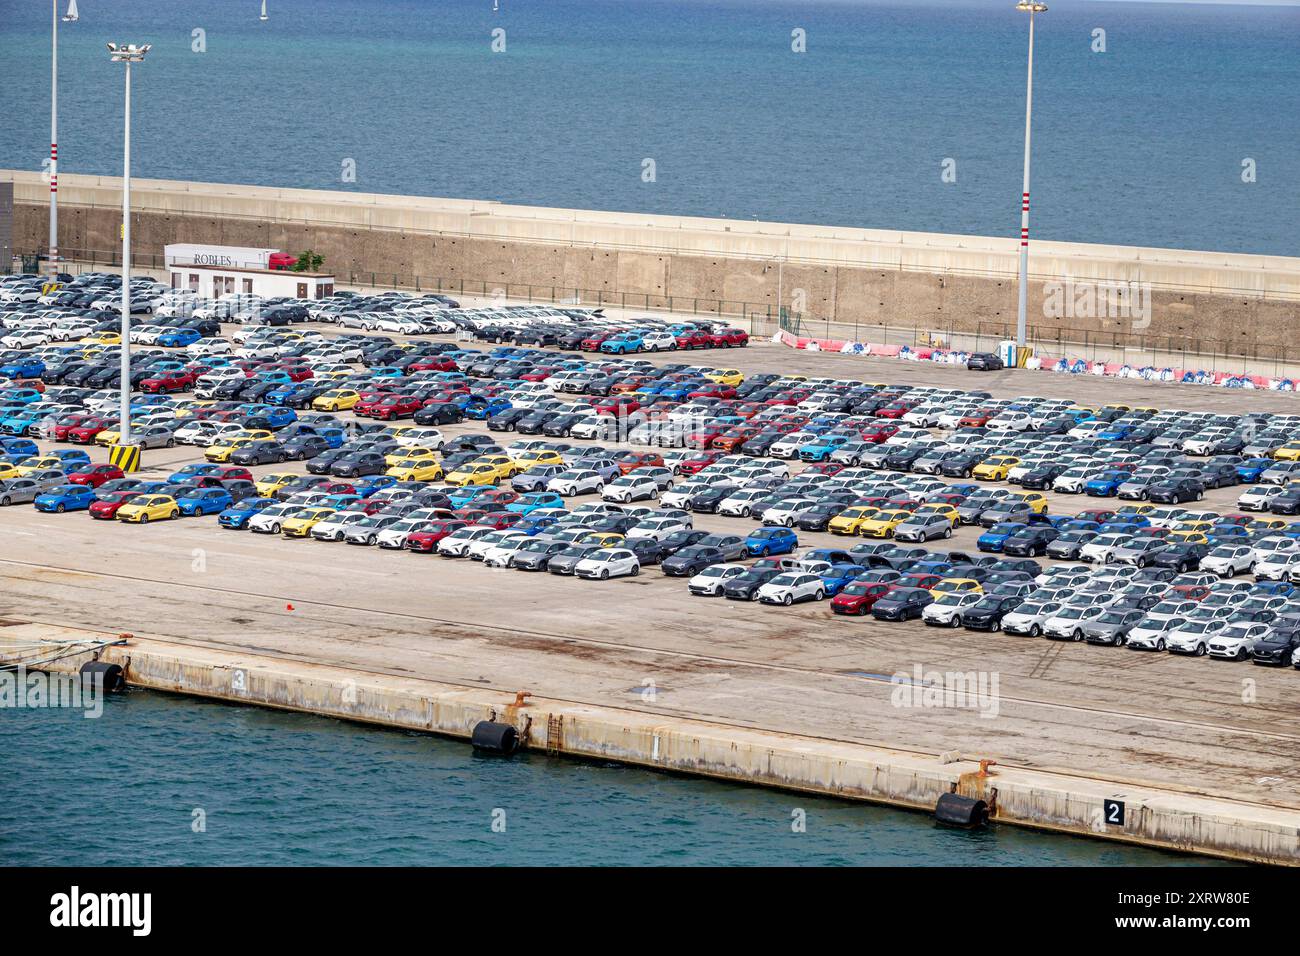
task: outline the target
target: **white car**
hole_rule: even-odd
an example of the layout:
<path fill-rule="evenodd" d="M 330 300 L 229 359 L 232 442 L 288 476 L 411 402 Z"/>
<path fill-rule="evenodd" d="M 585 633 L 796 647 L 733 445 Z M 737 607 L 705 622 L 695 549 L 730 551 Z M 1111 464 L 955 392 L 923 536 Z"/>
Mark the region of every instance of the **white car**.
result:
<path fill-rule="evenodd" d="M 1134 649 L 1164 651 L 1167 645 L 1167 636 L 1183 622 L 1179 618 L 1153 617 L 1149 614 L 1130 629 L 1125 646 Z"/>
<path fill-rule="evenodd" d="M 437 550 L 440 555 L 451 557 L 463 557 L 467 555 L 470 545 L 484 537 L 497 532 L 489 526 L 477 525 L 472 525 L 456 531 L 439 541 L 437 545 Z"/>
<path fill-rule="evenodd" d="M 532 537 L 523 533 L 506 539 L 487 549 L 483 556 L 483 564 L 489 567 L 508 568 L 512 566 L 513 558 L 520 548 L 534 540 Z"/>
<path fill-rule="evenodd" d="M 1061 605 L 1055 602 L 1045 602 L 1027 601 L 1003 616 L 1001 629 L 1006 633 L 1036 637 L 1042 634 L 1044 624 L 1059 612 Z"/>
<path fill-rule="evenodd" d="M 1251 656 L 1254 643 L 1268 631 L 1268 625 L 1257 622 L 1237 622 L 1229 624 L 1211 636 L 1208 649 L 1209 656 L 1222 659 L 1243 660 Z"/>
<path fill-rule="evenodd" d="M 248 524 L 249 530 L 255 533 L 277 535 L 281 533 L 283 520 L 302 510 L 302 505 L 296 502 L 286 502 L 273 505 L 249 519 Z"/>
<path fill-rule="evenodd" d="M 926 625 L 957 627 L 961 626 L 961 611 L 977 602 L 984 596 L 982 592 L 974 591 L 965 592 L 946 592 L 939 595 L 922 610 L 921 619 Z"/>
<path fill-rule="evenodd" d="M 337 512 L 318 522 L 310 529 L 309 534 L 314 540 L 337 542 L 343 540 L 348 528 L 369 517 L 365 511 L 359 510 Z"/>
<path fill-rule="evenodd" d="M 604 486 L 600 496 L 606 501 L 625 503 L 641 500 L 654 500 L 659 494 L 659 483 L 654 477 L 642 475 L 635 471 L 626 475 L 620 476 Z"/>
<path fill-rule="evenodd" d="M 1173 653 L 1203 656 L 1207 654 L 1209 644 L 1213 636 L 1226 627 L 1226 620 L 1198 620 L 1185 622 L 1170 630 L 1165 636 L 1165 642 L 1168 650 Z"/>
<path fill-rule="evenodd" d="M 575 566 L 574 573 L 579 577 L 604 580 L 619 576 L 637 576 L 640 572 L 640 564 L 634 553 L 628 549 L 614 547 L 600 549 L 581 559 Z"/>
<path fill-rule="evenodd" d="M 751 507 L 755 502 L 770 497 L 772 493 L 770 489 L 746 489 L 742 487 L 718 503 L 717 514 L 733 517 L 751 517 Z"/>
<path fill-rule="evenodd" d="M 1113 554 L 1116 549 L 1126 545 L 1132 536 L 1124 533 L 1108 533 L 1099 535 L 1080 548 L 1079 559 L 1091 563 L 1109 563 L 1114 559 Z"/>
<path fill-rule="evenodd" d="M 1252 573 L 1256 565 L 1255 552 L 1250 546 L 1238 545 L 1220 545 L 1199 561 L 1199 569 L 1219 575 L 1222 578 L 1230 578 L 1239 573 Z"/>
<path fill-rule="evenodd" d="M 1248 511 L 1267 511 L 1272 499 L 1284 493 L 1287 489 L 1280 485 L 1261 485 L 1250 486 L 1239 496 L 1237 505 L 1240 509 Z"/>
<path fill-rule="evenodd" d="M 440 450 L 445 443 L 445 438 L 439 429 L 430 427 L 417 427 L 407 429 L 394 439 L 401 446 L 405 448 L 423 447 Z"/>
<path fill-rule="evenodd" d="M 691 577 L 688 582 L 688 590 L 692 595 L 716 597 L 722 595 L 724 585 L 730 580 L 747 571 L 747 566 L 740 564 L 717 564 L 707 567 L 697 574 Z"/>
<path fill-rule="evenodd" d="M 490 532 L 469 542 L 465 555 L 473 560 L 483 561 L 491 550 L 517 538 L 529 538 L 525 532 L 509 529 Z"/>
<path fill-rule="evenodd" d="M 627 538 L 652 538 L 656 540 L 661 540 L 681 531 L 691 530 L 693 523 L 688 514 L 681 517 L 673 516 L 653 517 L 641 520 L 627 532 Z"/>
<path fill-rule="evenodd" d="M 571 469 L 560 473 L 547 482 L 546 490 L 568 497 L 585 492 L 592 492 L 601 493 L 605 485 L 604 479 L 600 472 L 586 469 Z"/>
<path fill-rule="evenodd" d="M 379 532 L 377 543 L 380 548 L 396 550 L 404 549 L 407 537 L 410 533 L 424 529 L 430 518 L 416 518 L 408 515 L 389 527 Z"/>
<path fill-rule="evenodd" d="M 642 350 L 653 352 L 677 350 L 677 339 L 672 333 L 665 331 L 647 332 L 642 339 Z"/>
<path fill-rule="evenodd" d="M 788 571 L 778 575 L 758 588 L 757 596 L 760 602 L 770 604 L 779 604 L 788 606 L 794 603 L 807 600 L 822 601 L 825 597 L 825 585 L 820 576 L 803 571 Z"/>
<path fill-rule="evenodd" d="M 1058 609 L 1056 615 L 1046 619 L 1042 626 L 1043 633 L 1050 638 L 1068 639 L 1078 642 L 1084 641 L 1083 624 L 1094 619 L 1104 613 L 1106 605 L 1100 604 L 1089 606 L 1072 606 L 1067 604 Z"/>
<path fill-rule="evenodd" d="M 1300 542 L 1293 538 L 1281 536 L 1270 536 L 1255 542 L 1253 548 L 1256 562 L 1260 563 L 1276 559 L 1285 554 L 1300 553 Z"/>
<path fill-rule="evenodd" d="M 1261 560 L 1257 558 L 1254 570 L 1254 574 L 1257 581 L 1290 581 L 1292 572 L 1300 569 L 1300 552 L 1278 552 L 1268 556 Z"/>

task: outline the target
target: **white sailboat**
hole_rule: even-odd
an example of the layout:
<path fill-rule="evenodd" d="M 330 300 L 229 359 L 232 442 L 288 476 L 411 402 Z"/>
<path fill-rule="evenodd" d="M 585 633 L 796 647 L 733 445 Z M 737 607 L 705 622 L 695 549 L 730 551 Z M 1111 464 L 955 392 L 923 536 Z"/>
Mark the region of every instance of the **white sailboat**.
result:
<path fill-rule="evenodd" d="M 75 22 L 79 20 L 79 15 L 76 0 L 70 0 L 66 14 L 61 18 L 65 22 Z"/>
<path fill-rule="evenodd" d="M 262 0 L 261 7 L 260 20 L 264 21 L 268 20 L 266 5 L 266 0 Z"/>

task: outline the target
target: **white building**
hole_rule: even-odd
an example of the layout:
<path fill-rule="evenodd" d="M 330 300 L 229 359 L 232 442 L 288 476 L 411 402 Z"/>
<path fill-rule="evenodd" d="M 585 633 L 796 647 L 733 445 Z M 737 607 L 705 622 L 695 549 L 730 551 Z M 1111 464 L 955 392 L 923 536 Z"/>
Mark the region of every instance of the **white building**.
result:
<path fill-rule="evenodd" d="M 189 289 L 203 297 L 216 298 L 229 293 L 254 294 L 265 298 L 284 297 L 315 299 L 331 296 L 334 292 L 335 278 L 332 274 L 288 271 L 280 269 L 237 267 L 191 263 L 177 263 L 169 265 L 172 289 Z"/>

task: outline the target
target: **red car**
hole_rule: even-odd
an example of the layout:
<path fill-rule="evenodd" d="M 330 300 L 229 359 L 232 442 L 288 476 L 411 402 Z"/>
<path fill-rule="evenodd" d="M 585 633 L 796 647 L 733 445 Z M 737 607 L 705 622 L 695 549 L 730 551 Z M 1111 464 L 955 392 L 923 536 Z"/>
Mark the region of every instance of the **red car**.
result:
<path fill-rule="evenodd" d="M 407 372 L 432 371 L 456 371 L 457 367 L 453 360 L 440 356 L 428 356 L 419 359 L 407 366 Z"/>
<path fill-rule="evenodd" d="M 641 403 L 635 399 L 624 396 L 596 399 L 592 404 L 596 411 L 602 414 L 625 415 L 636 411 L 641 408 Z"/>
<path fill-rule="evenodd" d="M 663 467 L 665 463 L 662 455 L 652 452 L 644 452 L 642 453 L 635 453 L 619 461 L 620 472 L 625 475 L 638 469 L 649 467 Z"/>
<path fill-rule="evenodd" d="M 688 399 L 706 398 L 732 399 L 737 396 L 736 388 L 718 383 L 712 383 L 701 387 L 688 393 Z"/>
<path fill-rule="evenodd" d="M 722 451 L 731 452 L 735 450 L 760 432 L 760 427 L 753 425 L 746 425 L 732 428 L 726 433 L 714 440 L 713 447 Z"/>
<path fill-rule="evenodd" d="M 93 417 L 66 431 L 66 441 L 79 444 L 90 444 L 101 431 L 118 424 L 117 420 L 103 417 Z"/>
<path fill-rule="evenodd" d="M 1176 598 L 1198 602 L 1204 600 L 1212 592 L 1208 586 L 1200 585 L 1178 585 L 1170 589 L 1164 596 L 1171 599 Z"/>
<path fill-rule="evenodd" d="M 118 509 L 124 504 L 141 493 L 136 491 L 109 492 L 104 498 L 96 501 L 89 506 L 89 513 L 92 518 L 104 520 L 111 520 L 115 519 Z"/>
<path fill-rule="evenodd" d="M 1116 512 L 1112 510 L 1100 509 L 1088 509 L 1077 513 L 1076 518 L 1080 520 L 1094 521 L 1103 524 L 1109 521 L 1116 516 Z"/>
<path fill-rule="evenodd" d="M 889 438 L 896 434 L 899 430 L 898 425 L 878 425 L 864 429 L 861 433 L 862 441 L 878 444 L 884 443 Z"/>
<path fill-rule="evenodd" d="M 176 370 L 161 373 L 157 376 L 144 379 L 140 384 L 141 390 L 146 393 L 161 393 L 185 391 L 194 385 L 195 377 L 192 372 Z"/>
<path fill-rule="evenodd" d="M 718 348 L 744 347 L 748 344 L 749 338 L 748 333 L 740 329 L 727 327 L 710 332 L 708 336 L 713 347 Z"/>
<path fill-rule="evenodd" d="M 991 410 L 982 409 L 962 417 L 958 422 L 958 427 L 984 428 L 994 414 Z"/>
<path fill-rule="evenodd" d="M 696 349 L 712 347 L 712 340 L 708 333 L 696 330 L 679 332 L 675 337 L 678 349 Z"/>
<path fill-rule="evenodd" d="M 723 453 L 719 451 L 707 451 L 683 460 L 678 467 L 678 472 L 683 475 L 692 475 L 698 473 L 711 464 L 723 457 Z"/>
<path fill-rule="evenodd" d="M 430 553 L 435 552 L 438 542 L 456 531 L 468 526 L 468 522 L 456 519 L 446 519 L 430 521 L 423 530 L 411 532 L 407 535 L 405 542 L 405 548 L 412 551 L 423 553 Z"/>
<path fill-rule="evenodd" d="M 67 482 L 74 484 L 85 485 L 96 488 L 108 481 L 125 477 L 123 471 L 115 465 L 107 464 L 99 465 L 84 465 L 68 473 Z"/>
<path fill-rule="evenodd" d="M 879 582 L 868 582 L 856 581 L 849 584 L 831 600 L 830 605 L 835 614 L 865 616 L 877 600 L 895 588 L 894 584 Z"/>
<path fill-rule="evenodd" d="M 594 352 L 598 352 L 601 344 L 615 333 L 612 331 L 596 333 L 582 340 L 579 345 L 580 351 Z"/>
<path fill-rule="evenodd" d="M 57 441 L 64 442 L 68 441 L 68 435 L 71 430 L 96 418 L 93 414 L 79 413 L 67 416 L 56 423 L 52 437 Z"/>
<path fill-rule="evenodd" d="M 498 531 L 508 529 L 526 517 L 520 513 L 501 510 L 486 513 L 475 523 L 491 527 Z"/>
<path fill-rule="evenodd" d="M 832 476 L 844 470 L 846 466 L 844 464 L 831 462 L 821 462 L 806 469 L 808 473 L 821 474 Z"/>
<path fill-rule="evenodd" d="M 413 416 L 415 412 L 423 407 L 424 401 L 413 396 L 391 394 L 371 404 L 361 413 L 377 419 L 391 420 Z"/>

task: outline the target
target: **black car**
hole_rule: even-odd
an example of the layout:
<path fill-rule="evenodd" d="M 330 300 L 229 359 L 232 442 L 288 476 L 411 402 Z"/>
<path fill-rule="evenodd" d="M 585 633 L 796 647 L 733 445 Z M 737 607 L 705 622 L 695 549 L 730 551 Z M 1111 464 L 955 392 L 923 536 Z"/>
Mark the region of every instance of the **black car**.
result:
<path fill-rule="evenodd" d="M 317 475 L 327 475 L 331 473 L 330 469 L 335 462 L 345 457 L 355 450 L 344 447 L 325 450 L 307 461 L 306 468 L 309 473 Z"/>
<path fill-rule="evenodd" d="M 449 402 L 433 402 L 425 405 L 414 414 L 413 421 L 420 425 L 439 425 L 460 423 L 463 419 L 463 410 L 458 406 Z"/>
<path fill-rule="evenodd" d="M 1000 596 L 991 594 L 980 598 L 976 603 L 961 611 L 961 623 L 966 629 L 979 630 L 1000 631 L 1003 617 L 1012 611 L 1023 602 L 1023 598 L 1016 596 Z"/>
<path fill-rule="evenodd" d="M 719 548 L 696 544 L 683 548 L 670 556 L 663 559 L 661 567 L 665 575 L 687 577 L 693 576 L 712 564 L 716 564 L 725 562 L 724 552 Z"/>
<path fill-rule="evenodd" d="M 1185 542 L 1179 542 L 1159 551 L 1147 562 L 1151 567 L 1170 569 L 1183 573 L 1199 568 L 1199 561 L 1210 553 L 1211 548 L 1209 544 Z"/>
<path fill-rule="evenodd" d="M 583 419 L 581 415 L 569 413 L 559 413 L 551 416 L 542 426 L 541 433 L 549 437 L 569 437 L 572 426 Z"/>
<path fill-rule="evenodd" d="M 1016 532 L 1004 540 L 1002 550 L 1004 554 L 1012 556 L 1031 557 L 1037 555 L 1046 555 L 1048 546 L 1060 535 L 1052 526 L 1030 526 Z"/>
<path fill-rule="evenodd" d="M 689 506 L 692 511 L 698 513 L 715 513 L 719 504 L 723 500 L 736 492 L 738 486 L 724 482 L 704 489 L 690 497 Z"/>
<path fill-rule="evenodd" d="M 534 410 L 515 421 L 515 430 L 522 434 L 543 434 L 544 426 L 560 414 L 558 412 L 546 410 Z"/>
<path fill-rule="evenodd" d="M 659 541 L 662 556 L 666 557 L 675 554 L 683 549 L 696 544 L 708 535 L 707 531 L 699 529 L 690 529 L 672 533 Z"/>
<path fill-rule="evenodd" d="M 1269 500 L 1268 509 L 1270 513 L 1280 515 L 1293 515 L 1300 514 L 1300 486 L 1285 491 Z"/>
<path fill-rule="evenodd" d="M 619 547 L 632 551 L 642 566 L 658 563 L 661 558 L 661 544 L 653 538 L 645 537 L 629 537 Z"/>
<path fill-rule="evenodd" d="M 279 463 L 284 461 L 286 457 L 284 446 L 277 440 L 267 440 L 255 441 L 246 446 L 237 449 L 229 455 L 231 464 L 244 466 Z"/>
<path fill-rule="evenodd" d="M 297 460 L 304 460 L 311 459 L 331 449 L 328 440 L 318 435 L 308 434 L 299 434 L 289 438 L 283 442 L 282 449 L 286 459 Z"/>
<path fill-rule="evenodd" d="M 1285 666 L 1292 663 L 1292 657 L 1300 644 L 1300 628 L 1293 624 L 1276 625 L 1255 642 L 1252 652 L 1252 659 L 1255 664 L 1278 666 Z"/>
<path fill-rule="evenodd" d="M 1188 478 L 1173 478 L 1158 482 L 1151 485 L 1148 491 L 1148 500 L 1154 503 L 1175 504 L 1199 500 L 1204 497 L 1204 485 L 1196 479 Z"/>
<path fill-rule="evenodd" d="M 758 601 L 758 591 L 761 586 L 783 572 L 781 568 L 753 568 L 734 577 L 726 582 L 723 586 L 723 596 L 733 600 Z"/>
<path fill-rule="evenodd" d="M 1070 467 L 1064 464 L 1051 464 L 1033 468 L 1024 473 L 1019 482 L 1022 488 L 1033 490 L 1048 490 L 1055 479 Z"/>
<path fill-rule="evenodd" d="M 531 571 L 546 571 L 551 560 L 554 556 L 563 551 L 568 547 L 564 542 L 547 540 L 543 538 L 536 538 L 525 544 L 513 555 L 511 565 L 515 569 Z"/>
<path fill-rule="evenodd" d="M 946 477 L 961 478 L 970 478 L 974 468 L 987 456 L 983 453 L 961 452 L 943 460 L 939 467 L 939 473 Z"/>
<path fill-rule="evenodd" d="M 934 596 L 927 588 L 894 588 L 876 600 L 871 609 L 872 616 L 879 620 L 890 621 L 903 621 L 920 617 L 925 607 L 934 601 Z"/>
<path fill-rule="evenodd" d="M 1000 357 L 992 353 L 974 353 L 968 359 L 966 366 L 968 370 L 990 371 L 1004 369 L 1005 365 Z"/>
<path fill-rule="evenodd" d="M 361 451 L 346 454 L 339 458 L 330 465 L 329 470 L 330 474 L 337 477 L 359 477 L 370 475 L 383 474 L 387 468 L 385 457 L 383 453 L 376 451 Z"/>
<path fill-rule="evenodd" d="M 514 430 L 518 422 L 533 413 L 531 409 L 520 407 L 511 407 L 491 416 L 487 421 L 487 427 L 493 431 L 505 431 Z"/>

